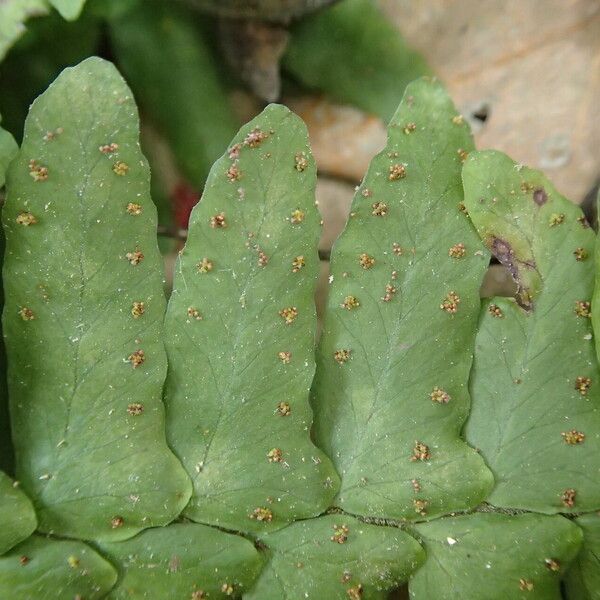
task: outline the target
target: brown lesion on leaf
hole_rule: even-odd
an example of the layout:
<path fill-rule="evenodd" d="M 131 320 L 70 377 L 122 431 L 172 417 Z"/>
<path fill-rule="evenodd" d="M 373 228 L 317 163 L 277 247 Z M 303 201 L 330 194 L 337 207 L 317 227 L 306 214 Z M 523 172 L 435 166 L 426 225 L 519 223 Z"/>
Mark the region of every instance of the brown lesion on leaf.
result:
<path fill-rule="evenodd" d="M 305 265 L 305 259 L 303 255 L 300 255 L 295 257 L 292 261 L 292 273 L 296 273 L 300 271 Z"/>
<path fill-rule="evenodd" d="M 360 302 L 359 301 L 356 297 L 352 295 L 347 295 L 344 299 L 340 306 L 345 309 L 349 311 L 353 310 L 359 307 L 360 306 Z"/>
<path fill-rule="evenodd" d="M 487 246 L 500 263 L 506 268 L 517 285 L 517 301 L 520 306 L 527 311 L 532 310 L 533 306 L 529 290 L 524 284 L 520 275 L 520 271 L 521 267 L 537 271 L 537 267 L 534 261 L 521 261 L 515 255 L 511 245 L 507 241 L 495 236 L 492 236 L 487 239 Z"/>
<path fill-rule="evenodd" d="M 583 301 L 579 300 L 575 302 L 575 307 L 574 312 L 578 317 L 587 318 L 591 317 L 591 303 L 588 301 Z"/>
<path fill-rule="evenodd" d="M 43 137 L 43 140 L 47 142 L 49 141 L 53 141 L 60 135 L 65 131 L 62 127 L 58 127 L 53 131 L 47 131 Z"/>
<path fill-rule="evenodd" d="M 444 299 L 440 305 L 440 309 L 441 309 L 450 314 L 455 314 L 458 310 L 458 306 L 461 301 L 459 296 L 455 291 L 450 291 Z"/>
<path fill-rule="evenodd" d="M 431 392 L 430 397 L 432 401 L 441 404 L 447 404 L 451 399 L 450 395 L 442 388 L 435 386 Z"/>
<path fill-rule="evenodd" d="M 273 519 L 273 512 L 269 508 L 263 507 L 256 507 L 249 516 L 249 518 L 257 521 L 270 523 Z"/>
<path fill-rule="evenodd" d="M 524 578 L 520 578 L 519 581 L 519 589 L 522 591 L 533 591 L 534 587 L 534 586 L 533 582 Z"/>
<path fill-rule="evenodd" d="M 132 318 L 136 319 L 142 316 L 145 312 L 146 307 L 145 302 L 141 301 L 134 301 L 132 304 L 131 312 Z"/>
<path fill-rule="evenodd" d="M 559 572 L 561 569 L 561 565 L 559 561 L 555 559 L 551 558 L 547 558 L 543 560 L 546 567 L 549 571 L 555 572 Z"/>
<path fill-rule="evenodd" d="M 468 157 L 469 153 L 465 150 L 461 148 L 460 147 L 457 151 L 457 153 L 462 163 L 463 162 L 464 163 Z"/>
<path fill-rule="evenodd" d="M 575 257 L 576 261 L 581 262 L 587 259 L 589 255 L 589 254 L 586 249 L 582 247 L 579 247 L 575 249 L 573 253 Z"/>
<path fill-rule="evenodd" d="M 278 352 L 278 357 L 283 364 L 289 364 L 291 360 L 291 352 L 287 351 L 282 351 Z"/>
<path fill-rule="evenodd" d="M 31 321 L 35 319 L 35 315 L 34 313 L 30 308 L 26 307 L 22 307 L 19 311 L 19 313 L 18 313 L 23 321 Z"/>
<path fill-rule="evenodd" d="M 488 311 L 493 317 L 498 318 L 503 318 L 504 315 L 503 312 L 499 306 L 495 304 L 490 304 L 488 307 Z"/>
<path fill-rule="evenodd" d="M 134 250 L 136 251 L 126 253 L 125 257 L 131 265 L 136 266 L 140 264 L 144 258 L 144 254 L 140 251 L 138 250 Z"/>
<path fill-rule="evenodd" d="M 121 516 L 114 516 L 111 520 L 110 522 L 113 529 L 119 528 L 123 526 L 124 524 L 124 518 Z"/>
<path fill-rule="evenodd" d="M 131 202 L 129 204 L 128 202 L 126 209 L 128 213 L 129 214 L 133 216 L 139 216 L 142 212 L 142 207 L 139 203 L 135 203 Z"/>
<path fill-rule="evenodd" d="M 575 388 L 582 396 L 586 396 L 592 384 L 592 380 L 588 377 L 582 376 L 578 376 L 575 381 Z"/>
<path fill-rule="evenodd" d="M 583 443 L 585 439 L 585 435 L 584 433 L 574 429 L 566 432 L 562 432 L 561 435 L 565 443 L 569 445 L 578 445 Z"/>
<path fill-rule="evenodd" d="M 227 582 L 226 582 L 222 584 L 221 588 L 221 592 L 226 595 L 228 596 L 232 596 L 233 595 L 235 590 L 234 585 Z"/>
<path fill-rule="evenodd" d="M 235 182 L 241 180 L 242 174 L 236 161 L 231 165 L 229 167 L 226 172 L 227 179 L 231 182 Z"/>
<path fill-rule="evenodd" d="M 579 222 L 584 229 L 586 229 L 590 227 L 590 226 L 585 216 L 583 215 L 581 215 L 581 216 L 577 218 L 577 222 Z"/>
<path fill-rule="evenodd" d="M 134 369 L 142 365 L 146 361 L 145 352 L 140 349 L 135 351 L 129 355 L 127 360 L 128 360 Z"/>
<path fill-rule="evenodd" d="M 138 416 L 142 414 L 144 409 L 144 408 L 143 404 L 139 403 L 132 403 L 128 405 L 127 410 L 128 414 L 132 416 Z"/>
<path fill-rule="evenodd" d="M 202 315 L 198 309 L 194 307 L 188 307 L 187 309 L 187 313 L 188 319 L 199 321 L 204 319 Z"/>
<path fill-rule="evenodd" d="M 331 541 L 339 544 L 343 544 L 347 541 L 349 533 L 349 529 L 347 525 L 343 524 L 344 525 L 337 525 L 337 524 L 333 526 L 334 534 L 330 538 Z"/>
<path fill-rule="evenodd" d="M 298 315 L 298 309 L 295 307 L 287 307 L 280 310 L 279 313 L 280 317 L 284 320 L 285 324 L 288 325 L 292 324 Z"/>
<path fill-rule="evenodd" d="M 216 229 L 223 229 L 227 227 L 227 223 L 224 211 L 210 217 L 210 224 L 211 228 Z"/>
<path fill-rule="evenodd" d="M 411 457 L 411 461 L 415 462 L 416 461 L 425 461 L 430 460 L 431 454 L 428 446 L 425 444 L 417 440 L 415 443 Z"/>
<path fill-rule="evenodd" d="M 250 148 L 256 148 L 260 146 L 263 141 L 269 137 L 269 133 L 262 131 L 260 128 L 256 127 L 248 133 L 244 140 L 244 145 Z"/>
<path fill-rule="evenodd" d="M 388 177 L 389 181 L 396 181 L 402 179 L 406 177 L 406 168 L 404 164 L 397 163 L 390 166 L 389 168 Z"/>
<path fill-rule="evenodd" d="M 104 154 L 112 154 L 117 152 L 119 148 L 118 144 L 113 142 L 113 143 L 106 144 L 99 146 L 99 151 Z"/>
<path fill-rule="evenodd" d="M 427 510 L 429 503 L 427 500 L 421 499 L 414 499 L 413 502 L 413 506 L 416 513 L 422 516 L 424 516 L 427 514 Z"/>
<path fill-rule="evenodd" d="M 340 349 L 335 351 L 333 355 L 334 359 L 338 364 L 342 364 L 346 363 L 350 359 L 351 353 L 351 351 L 347 349 Z"/>
<path fill-rule="evenodd" d="M 388 212 L 388 207 L 386 203 L 382 202 L 376 202 L 372 204 L 372 215 L 377 216 L 386 216 Z"/>
<path fill-rule="evenodd" d="M 304 152 L 299 152 L 295 154 L 295 169 L 299 172 L 303 172 L 308 166 L 308 160 Z"/>
<path fill-rule="evenodd" d="M 538 187 L 533 190 L 532 197 L 534 202 L 537 206 L 543 206 L 548 200 L 548 195 L 543 187 Z"/>
<path fill-rule="evenodd" d="M 359 264 L 364 270 L 369 269 L 375 264 L 375 260 L 374 257 L 366 253 L 363 253 L 359 255 Z"/>
<path fill-rule="evenodd" d="M 347 595 L 349 599 L 350 600 L 362 600 L 363 596 L 363 586 L 360 584 L 357 585 L 347 589 Z"/>
<path fill-rule="evenodd" d="M 30 226 L 35 224 L 38 222 L 36 217 L 30 212 L 23 211 L 19 213 L 16 219 L 16 223 L 23 226 Z"/>
<path fill-rule="evenodd" d="M 257 246 L 257 252 L 258 256 L 257 263 L 259 267 L 264 267 L 268 264 L 269 260 L 269 258 L 265 252 Z"/>
<path fill-rule="evenodd" d="M 295 209 L 291 214 L 290 219 L 289 219 L 291 224 L 295 225 L 300 224 L 304 221 L 305 217 L 305 212 L 300 209 Z"/>
<path fill-rule="evenodd" d="M 122 161 L 118 161 L 113 165 L 113 169 L 112 169 L 115 174 L 119 176 L 125 176 L 128 172 L 130 167 L 124 162 Z"/>
<path fill-rule="evenodd" d="M 460 242 L 450 247 L 448 251 L 448 256 L 452 258 L 459 259 L 465 256 L 466 250 L 464 243 Z"/>
<path fill-rule="evenodd" d="M 283 458 L 282 450 L 279 448 L 272 448 L 267 454 L 267 458 L 270 463 L 276 462 L 278 463 L 282 462 Z"/>
<path fill-rule="evenodd" d="M 549 223 L 549 227 L 554 227 L 563 224 L 565 220 L 565 214 L 563 213 L 554 213 L 550 215 Z"/>
<path fill-rule="evenodd" d="M 395 295 L 397 290 L 396 287 L 389 283 L 385 285 L 385 291 L 384 296 L 380 297 L 383 302 L 389 302 L 393 299 Z"/>
<path fill-rule="evenodd" d="M 31 159 L 28 164 L 29 169 L 29 173 L 35 182 L 42 182 L 47 180 L 49 172 L 47 167 L 40 165 L 35 159 Z"/>
<path fill-rule="evenodd" d="M 564 506 L 568 508 L 574 507 L 576 499 L 576 490 L 572 488 L 568 488 L 563 491 L 561 495 L 561 501 Z"/>
<path fill-rule="evenodd" d="M 212 261 L 206 257 L 205 257 L 201 259 L 201 260 L 196 266 L 198 273 L 204 274 L 208 273 L 213 270 L 213 266 L 214 266 Z"/>
<path fill-rule="evenodd" d="M 285 417 L 285 416 L 289 416 L 291 413 L 291 408 L 289 403 L 284 401 L 278 403 L 275 411 L 277 415 Z"/>

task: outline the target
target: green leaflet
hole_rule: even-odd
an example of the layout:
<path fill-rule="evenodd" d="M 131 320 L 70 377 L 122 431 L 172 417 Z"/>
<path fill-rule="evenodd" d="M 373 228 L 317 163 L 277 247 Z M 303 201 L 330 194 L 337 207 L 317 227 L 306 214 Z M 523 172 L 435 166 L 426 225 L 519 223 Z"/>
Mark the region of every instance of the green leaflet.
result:
<path fill-rule="evenodd" d="M 262 564 L 261 558 L 251 542 L 239 536 L 226 533 L 208 526 L 187 523 L 171 525 L 165 528 L 150 529 L 127 541 L 101 545 L 102 551 L 120 567 L 119 583 L 108 597 L 112 600 L 173 598 L 190 599 L 238 597 L 254 583 Z"/>
<path fill-rule="evenodd" d="M 10 133 L 1 128 L 0 129 L 0 190 L 4 185 L 6 172 L 10 163 L 18 151 L 18 147 L 14 139 Z"/>
<path fill-rule="evenodd" d="M 314 204 L 315 166 L 308 146 L 306 129 L 301 120 L 283 106 L 272 105 L 238 132 L 229 150 L 212 168 L 202 199 L 192 213 L 187 243 L 176 266 L 173 293 L 169 302 L 166 321 L 169 370 L 165 395 L 168 440 L 193 479 L 194 495 L 184 514 L 192 519 L 242 531 L 262 531 L 283 526 L 294 519 L 317 515 L 327 508 L 337 488 L 337 477 L 328 459 L 308 440 L 312 417 L 307 397 L 314 370 L 315 309 L 313 295 L 319 264 L 317 250 L 321 219 Z"/>
<path fill-rule="evenodd" d="M 453 600 L 458 597 L 473 600 L 543 600 L 560 600 L 560 580 L 575 557 L 580 546 L 582 537 L 581 530 L 572 522 L 561 516 L 547 516 L 531 514 L 512 515 L 485 513 L 476 513 L 470 515 L 446 518 L 415 526 L 417 536 L 425 548 L 427 559 L 424 565 L 412 578 L 409 585 L 411 600 Z"/>
<path fill-rule="evenodd" d="M 47 14 L 48 8 L 46 0 L 5 0 L 0 3 L 0 60 L 2 60 L 12 45 L 25 31 L 24 23 L 28 18 Z"/>
<path fill-rule="evenodd" d="M 13 482 L 6 474 L 0 471 L 0 556 L 6 552 L 15 545 L 27 538 L 36 528 L 37 522 L 33 507 L 27 497 Z"/>
<path fill-rule="evenodd" d="M 49 0 L 51 4 L 61 15 L 65 19 L 71 21 L 76 20 L 80 15 L 86 0 Z"/>
<path fill-rule="evenodd" d="M 409 82 L 430 71 L 421 56 L 408 48 L 397 29 L 393 26 L 372 0 L 344 0 L 331 7 L 299 21 L 293 26 L 290 41 L 283 61 L 284 67 L 305 84 L 323 91 L 340 101 L 353 104 L 364 110 L 378 115 L 387 122 L 394 115 L 399 99 Z"/>
<path fill-rule="evenodd" d="M 34 535 L 8 553 L 0 558 L 0 597 L 12 600 L 39 600 L 74 599 L 94 600 L 103 598 L 116 582 L 118 574 L 111 565 L 86 544 L 78 541 L 58 541 Z"/>
<path fill-rule="evenodd" d="M 346 515 L 339 514 L 325 516 L 292 524 L 282 530 L 265 535 L 261 539 L 267 546 L 269 560 L 253 590 L 244 596 L 244 600 L 289 600 L 320 599 L 343 600 L 358 598 L 366 600 L 387 599 L 389 590 L 401 584 L 424 560 L 424 551 L 411 536 L 397 528 L 367 524 Z"/>
<path fill-rule="evenodd" d="M 110 30 L 118 60 L 144 110 L 160 127 L 170 142 L 180 167 L 195 186 L 202 189 L 211 165 L 224 151 L 237 129 L 237 122 L 219 78 L 214 59 L 209 49 L 194 27 L 192 17 L 197 17 L 196 13 L 191 14 L 170 2 L 143 3 L 111 21 Z"/>
<path fill-rule="evenodd" d="M 457 115 L 441 84 L 424 78 L 410 85 L 389 129 L 388 147 L 373 160 L 354 200 L 350 220 L 332 252 L 332 281 L 313 391 L 316 442 L 332 457 L 342 477 L 342 488 L 335 503 L 351 513 L 403 519 L 419 519 L 476 506 L 488 493 L 493 481 L 481 458 L 460 439 L 459 432 L 469 410 L 467 383 L 479 305 L 478 289 L 489 259 L 466 216 L 458 209 L 462 200 L 461 157 L 473 147 L 468 127 Z"/>
<path fill-rule="evenodd" d="M 583 531 L 583 546 L 567 576 L 566 581 L 567 597 L 571 600 L 600 600 L 600 514 L 588 514 L 578 517 L 575 521 Z"/>
<path fill-rule="evenodd" d="M 35 505 L 41 531 L 92 539 L 124 539 L 147 527 L 169 523 L 184 507 L 190 495 L 190 482 L 166 444 L 161 390 L 166 372 L 166 357 L 162 341 L 162 322 L 165 304 L 162 290 L 161 261 L 156 242 L 156 212 L 148 194 L 150 173 L 138 145 L 138 116 L 130 91 L 111 64 L 93 57 L 64 72 L 33 105 L 26 123 L 23 145 L 8 174 L 8 196 L 3 215 L 7 244 L 4 271 L 6 301 L 3 320 L 7 348 L 12 427 L 19 479 Z"/>
<path fill-rule="evenodd" d="M 472 409 L 466 428 L 467 441 L 479 449 L 496 477 L 496 485 L 488 501 L 496 506 L 519 508 L 547 513 L 589 511 L 600 507 L 600 384 L 589 315 L 594 276 L 594 261 L 586 255 L 593 252 L 595 236 L 584 220 L 581 210 L 561 196 L 540 172 L 517 165 L 502 153 L 487 150 L 469 158 L 464 168 L 465 204 L 483 240 L 513 275 L 519 287 L 519 306 L 514 300 L 497 298 L 485 302 L 476 343 L 475 360 L 471 379 Z"/>

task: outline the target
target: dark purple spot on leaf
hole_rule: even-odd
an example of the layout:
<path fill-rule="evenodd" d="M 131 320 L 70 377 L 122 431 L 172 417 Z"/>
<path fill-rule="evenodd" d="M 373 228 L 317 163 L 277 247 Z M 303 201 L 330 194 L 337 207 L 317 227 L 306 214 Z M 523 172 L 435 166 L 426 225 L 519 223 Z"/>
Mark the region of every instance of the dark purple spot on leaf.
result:
<path fill-rule="evenodd" d="M 538 188 L 534 190 L 533 195 L 533 199 L 535 203 L 539 206 L 543 205 L 547 202 L 548 198 L 547 194 L 543 188 Z"/>

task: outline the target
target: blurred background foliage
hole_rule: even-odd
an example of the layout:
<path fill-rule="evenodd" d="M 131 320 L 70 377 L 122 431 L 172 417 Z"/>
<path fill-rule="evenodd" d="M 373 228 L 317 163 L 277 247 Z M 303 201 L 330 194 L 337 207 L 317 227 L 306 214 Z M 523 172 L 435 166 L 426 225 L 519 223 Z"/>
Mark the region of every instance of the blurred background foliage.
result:
<path fill-rule="evenodd" d="M 384 123 L 392 116 L 407 83 L 425 73 L 441 77 L 472 127 L 479 147 L 497 147 L 529 165 L 543 168 L 567 196 L 591 209 L 600 170 L 600 121 L 596 102 L 600 89 L 600 4 L 595 0 L 547 0 L 543 3 L 514 0 L 484 5 L 477 0 L 445 0 L 431 4 L 415 0 L 1 0 L 0 5 L 0 110 L 4 126 L 19 142 L 28 106 L 64 68 L 95 54 L 115 62 L 131 86 L 141 111 L 143 150 L 151 162 L 153 195 L 159 210 L 161 247 L 168 256 L 180 246 L 191 208 L 200 197 L 209 168 L 224 151 L 239 125 L 256 115 L 268 101 L 283 101 L 307 122 L 319 170 L 318 198 L 325 222 L 322 249 L 325 256 L 345 220 L 354 185 L 358 184 L 369 160 L 385 143 Z"/>

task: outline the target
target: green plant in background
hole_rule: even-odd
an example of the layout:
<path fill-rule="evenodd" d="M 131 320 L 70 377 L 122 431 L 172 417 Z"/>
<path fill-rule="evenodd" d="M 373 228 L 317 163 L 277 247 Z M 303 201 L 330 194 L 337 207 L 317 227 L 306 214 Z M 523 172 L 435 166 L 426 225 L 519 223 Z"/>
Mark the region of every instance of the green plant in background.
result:
<path fill-rule="evenodd" d="M 188 241 L 176 264 L 174 290 L 166 309 L 147 164 L 138 146 L 138 117 L 131 93 L 112 64 L 94 57 L 63 73 L 31 107 L 20 151 L 10 164 L 3 218 L 7 241 L 3 274 L 6 297 L 3 320 L 7 350 L 11 418 L 19 487 L 4 475 L 0 482 L 0 510 L 11 517 L 0 538 L 0 596 L 14 598 L 310 598 L 381 599 L 408 578 L 412 598 L 559 598 L 561 580 L 573 597 L 597 598 L 598 479 L 597 364 L 592 345 L 593 235 L 579 210 L 558 194 L 542 176 L 494 152 L 475 153 L 468 128 L 437 81 L 424 78 L 410 85 L 390 124 L 388 146 L 373 161 L 356 195 L 348 223 L 333 252 L 329 306 L 316 358 L 314 305 L 319 217 L 314 204 L 315 168 L 303 123 L 286 108 L 273 104 L 241 130 L 211 170 L 202 202 L 193 211 Z M 478 291 L 491 251 L 520 284 L 517 302 L 496 298 L 479 306 Z M 15 146 L 0 146 L 7 164 Z"/>
<path fill-rule="evenodd" d="M 143 128 L 142 145 L 153 171 L 153 192 L 162 232 L 186 227 L 190 209 L 201 193 L 211 164 L 221 155 L 240 124 L 240 115 L 255 111 L 256 100 L 239 94 L 239 81 L 246 82 L 258 98 L 273 100 L 279 97 L 282 86 L 285 91 L 298 89 L 298 84 L 314 87 L 343 102 L 353 102 L 389 121 L 407 82 L 428 72 L 423 60 L 406 46 L 399 33 L 388 24 L 383 14 L 368 0 L 321 1 L 271 0 L 250 3 L 191 0 L 174 2 L 170 0 L 6 0 L 0 6 L 0 111 L 5 117 L 5 126 L 19 141 L 28 106 L 65 68 L 93 55 L 103 55 L 115 61 L 127 78 L 141 109 Z M 335 74 L 329 68 L 333 50 L 337 51 Z M 163 237 L 160 248 L 165 252 L 174 249 Z M 327 74 L 317 78 L 315 69 L 326 65 Z"/>

